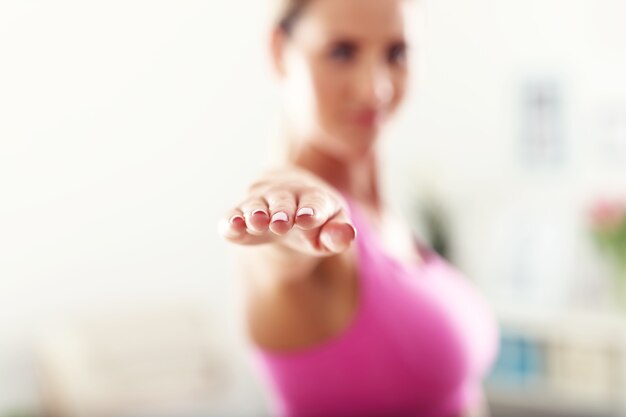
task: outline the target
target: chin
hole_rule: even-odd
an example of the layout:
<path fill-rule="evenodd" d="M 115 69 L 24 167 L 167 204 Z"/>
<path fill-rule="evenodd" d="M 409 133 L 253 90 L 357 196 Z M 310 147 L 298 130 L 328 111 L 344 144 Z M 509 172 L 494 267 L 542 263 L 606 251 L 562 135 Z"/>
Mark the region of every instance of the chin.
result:
<path fill-rule="evenodd" d="M 340 144 L 336 144 L 331 151 L 335 158 L 339 159 L 345 162 L 356 161 L 370 155 L 374 147 L 376 141 L 376 137 L 366 136 L 354 136 L 350 137 L 342 136 Z"/>
<path fill-rule="evenodd" d="M 347 162 L 356 160 L 365 157 L 370 154 L 379 139 L 380 133 L 380 128 L 357 128 L 353 126 L 343 127 L 339 129 L 329 130 L 323 135 L 324 139 L 317 142 L 316 147 L 321 151 L 339 160 Z"/>
<path fill-rule="evenodd" d="M 376 144 L 380 135 L 380 129 L 376 128 L 364 129 L 356 129 L 352 128 L 343 132 L 342 139 L 347 144 L 348 152 L 352 154 L 356 157 L 360 156 L 364 156 L 370 153 Z"/>

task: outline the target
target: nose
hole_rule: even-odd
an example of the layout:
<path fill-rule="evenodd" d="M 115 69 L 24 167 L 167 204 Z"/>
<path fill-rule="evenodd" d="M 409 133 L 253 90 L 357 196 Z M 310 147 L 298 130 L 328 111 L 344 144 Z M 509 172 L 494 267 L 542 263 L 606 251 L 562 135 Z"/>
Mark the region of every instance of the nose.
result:
<path fill-rule="evenodd" d="M 393 99 L 394 88 L 390 72 L 386 66 L 376 63 L 371 63 L 363 66 L 361 73 L 361 77 L 357 77 L 357 88 L 360 102 L 365 106 L 376 108 L 389 103 Z"/>

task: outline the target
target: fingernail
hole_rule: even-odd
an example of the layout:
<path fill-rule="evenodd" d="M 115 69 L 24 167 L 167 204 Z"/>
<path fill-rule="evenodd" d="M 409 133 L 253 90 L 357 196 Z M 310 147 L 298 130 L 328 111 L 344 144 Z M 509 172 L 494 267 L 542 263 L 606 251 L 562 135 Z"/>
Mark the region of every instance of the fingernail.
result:
<path fill-rule="evenodd" d="M 322 243 L 327 249 L 332 251 L 335 252 L 335 249 L 331 239 L 328 233 L 322 233 L 320 237 L 320 239 Z"/>
<path fill-rule="evenodd" d="M 222 221 L 220 221 L 218 225 L 218 233 L 222 236 L 228 238 L 235 238 L 240 236 L 241 232 L 241 231 L 237 229 L 239 228 L 233 227 L 232 217 L 230 222 Z M 232 216 L 235 217 L 237 216 Z"/>
<path fill-rule="evenodd" d="M 271 221 L 272 223 L 277 222 L 288 222 L 288 216 L 285 212 L 279 211 L 281 212 L 276 212 L 272 217 Z"/>
<path fill-rule="evenodd" d="M 265 215 L 266 216 L 268 215 L 266 211 L 262 209 L 258 209 L 254 210 L 251 214 L 253 216 L 260 213 Z"/>
<path fill-rule="evenodd" d="M 349 226 L 350 226 L 353 233 L 353 240 L 356 239 L 357 235 L 357 231 L 355 227 L 353 225 L 349 224 Z"/>
<path fill-rule="evenodd" d="M 304 216 L 312 216 L 314 215 L 314 211 L 312 208 L 308 207 L 303 207 L 299 209 L 297 213 L 297 217 Z"/>
<path fill-rule="evenodd" d="M 329 250 L 333 252 L 337 253 L 342 251 L 342 249 L 333 239 L 333 238 L 330 233 L 326 232 L 328 233 L 322 233 L 320 237 L 320 239 L 323 245 Z"/>
<path fill-rule="evenodd" d="M 237 220 L 244 221 L 245 221 L 243 217 L 240 215 L 234 215 L 229 219 L 229 223 L 232 225 L 234 225 Z"/>

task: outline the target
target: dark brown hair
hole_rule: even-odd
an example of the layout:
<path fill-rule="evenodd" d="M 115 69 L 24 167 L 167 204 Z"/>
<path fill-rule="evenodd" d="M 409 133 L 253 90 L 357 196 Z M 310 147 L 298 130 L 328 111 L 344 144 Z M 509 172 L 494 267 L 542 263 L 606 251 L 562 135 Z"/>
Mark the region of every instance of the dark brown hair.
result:
<path fill-rule="evenodd" d="M 310 0 L 274 0 L 277 4 L 277 10 L 275 22 L 276 26 L 289 35 L 293 29 L 294 25 Z"/>

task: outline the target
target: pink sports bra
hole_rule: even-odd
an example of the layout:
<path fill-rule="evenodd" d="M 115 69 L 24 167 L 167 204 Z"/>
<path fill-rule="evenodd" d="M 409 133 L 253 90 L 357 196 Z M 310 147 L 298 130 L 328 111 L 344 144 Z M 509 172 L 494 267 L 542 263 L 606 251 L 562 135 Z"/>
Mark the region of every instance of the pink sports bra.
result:
<path fill-rule="evenodd" d="M 481 382 L 495 358 L 498 346 L 498 330 L 492 313 L 465 277 L 436 253 L 418 244 L 423 260 L 420 264 L 408 265 L 397 261 L 384 252 L 376 232 L 355 205 L 349 201 L 350 213 L 357 232 L 356 245 L 358 262 L 359 302 L 351 324 L 339 335 L 316 345 L 288 352 L 274 352 L 255 347 L 256 362 L 273 395 L 274 415 L 284 417 L 449 417 L 458 414 L 479 400 L 481 393 Z"/>

